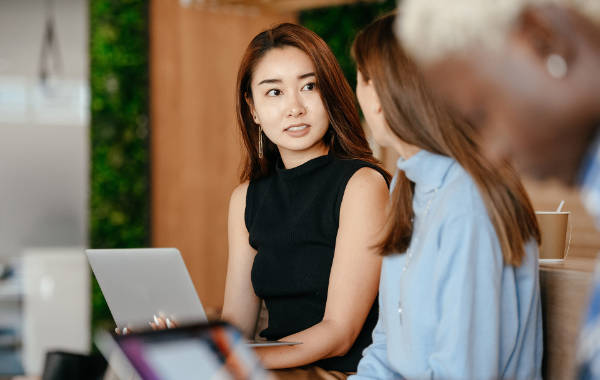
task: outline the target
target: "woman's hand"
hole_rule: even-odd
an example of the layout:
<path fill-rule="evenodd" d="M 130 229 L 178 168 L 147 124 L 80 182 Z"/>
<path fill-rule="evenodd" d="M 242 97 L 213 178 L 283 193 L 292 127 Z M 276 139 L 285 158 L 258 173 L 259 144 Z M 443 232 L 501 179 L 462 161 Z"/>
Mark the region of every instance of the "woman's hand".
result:
<path fill-rule="evenodd" d="M 173 328 L 177 327 L 177 325 L 172 318 L 170 318 L 162 316 L 158 316 L 154 315 L 153 317 L 154 321 L 153 322 L 149 322 L 149 324 L 153 330 L 160 330 Z"/>
<path fill-rule="evenodd" d="M 166 329 L 175 328 L 178 326 L 173 319 L 166 317 L 153 315 L 153 321 L 149 322 L 148 323 L 152 330 L 161 330 Z M 126 335 L 135 332 L 135 331 L 128 327 L 124 327 L 120 330 L 117 326 L 114 331 L 118 335 Z"/>
<path fill-rule="evenodd" d="M 114 330 L 117 335 L 126 335 L 132 332 L 133 332 L 130 328 L 126 327 L 125 327 L 121 329 L 120 330 L 117 326 Z"/>

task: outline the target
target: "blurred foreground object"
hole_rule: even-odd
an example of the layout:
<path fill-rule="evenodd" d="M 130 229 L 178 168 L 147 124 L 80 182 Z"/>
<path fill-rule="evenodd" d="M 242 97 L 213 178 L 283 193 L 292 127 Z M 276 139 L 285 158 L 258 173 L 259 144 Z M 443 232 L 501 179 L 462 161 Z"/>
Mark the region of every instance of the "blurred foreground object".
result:
<path fill-rule="evenodd" d="M 423 66 L 425 74 L 433 89 L 480 130 L 486 153 L 495 160 L 511 159 L 521 171 L 537 178 L 556 178 L 569 185 L 582 188 L 583 200 L 600 226 L 600 145 L 598 133 L 600 121 L 600 2 L 596 0 L 517 0 L 501 2 L 490 0 L 459 0 L 448 2 L 429 0 L 405 0 L 401 6 L 402 13 L 396 25 L 397 36 Z"/>
<path fill-rule="evenodd" d="M 24 303 L 23 362 L 26 374 L 35 375 L 42 372 L 44 358 L 47 351 L 56 350 L 64 350 L 86 354 L 90 351 L 90 276 L 87 261 L 82 248 L 34 248 L 25 250 L 23 261 Z"/>
<path fill-rule="evenodd" d="M 590 298 L 587 312 L 583 323 L 577 355 L 577 359 L 579 363 L 577 378 L 581 380 L 585 380 L 600 379 L 600 256 L 599 256 L 594 277 L 593 283 L 590 294 Z"/>
<path fill-rule="evenodd" d="M 194 324 L 165 330 L 133 332 L 126 335 L 110 334 L 100 330 L 95 338 L 95 342 L 109 362 L 110 369 L 106 376 L 116 376 L 126 379 L 178 380 L 187 378 L 208 379 L 262 380 L 271 378 L 267 371 L 263 369 L 255 354 L 246 344 L 246 340 L 236 328 L 224 322 Z"/>
<path fill-rule="evenodd" d="M 103 378 L 107 366 L 106 362 L 102 356 L 98 354 L 94 355 L 85 355 L 62 351 L 51 351 L 46 354 L 45 358 L 43 374 L 41 380 L 78 380 L 82 379 L 91 380 L 99 380 Z"/>

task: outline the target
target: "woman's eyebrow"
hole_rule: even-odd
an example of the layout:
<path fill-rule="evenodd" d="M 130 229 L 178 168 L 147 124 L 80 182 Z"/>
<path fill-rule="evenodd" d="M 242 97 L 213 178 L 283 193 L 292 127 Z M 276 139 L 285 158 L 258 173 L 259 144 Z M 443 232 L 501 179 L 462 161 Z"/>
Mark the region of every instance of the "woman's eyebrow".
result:
<path fill-rule="evenodd" d="M 274 83 L 282 83 L 282 80 L 280 79 L 265 79 L 258 83 L 258 85 Z"/>
<path fill-rule="evenodd" d="M 298 75 L 298 79 L 303 79 L 308 77 L 315 76 L 315 73 L 313 72 L 308 72 L 310 73 L 303 74 L 299 76 Z"/>
<path fill-rule="evenodd" d="M 257 85 L 267 84 L 276 83 L 282 83 L 282 80 L 278 78 L 273 78 L 275 79 L 265 79 L 259 82 Z M 298 76 L 298 79 L 302 79 L 313 76 L 314 78 L 315 74 L 314 72 L 310 72 Z"/>

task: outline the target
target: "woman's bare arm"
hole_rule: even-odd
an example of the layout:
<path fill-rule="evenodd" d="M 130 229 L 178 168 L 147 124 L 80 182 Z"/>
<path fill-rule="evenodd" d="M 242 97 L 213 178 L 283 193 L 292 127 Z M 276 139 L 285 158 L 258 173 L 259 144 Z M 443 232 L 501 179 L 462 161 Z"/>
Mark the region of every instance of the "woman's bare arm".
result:
<path fill-rule="evenodd" d="M 251 281 L 251 271 L 256 251 L 249 245 L 249 236 L 244 219 L 248 181 L 236 187 L 232 193 L 229 206 L 228 231 L 229 252 L 224 302 L 222 318 L 240 329 L 249 338 L 253 337 L 261 302 L 254 292 Z"/>

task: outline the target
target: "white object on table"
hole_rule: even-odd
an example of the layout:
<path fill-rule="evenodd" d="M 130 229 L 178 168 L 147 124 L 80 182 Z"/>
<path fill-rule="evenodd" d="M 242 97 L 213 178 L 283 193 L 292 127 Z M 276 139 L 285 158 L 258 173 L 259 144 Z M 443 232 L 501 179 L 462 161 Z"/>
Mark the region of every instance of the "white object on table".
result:
<path fill-rule="evenodd" d="M 37 375 L 42 373 L 46 351 L 61 350 L 85 354 L 89 353 L 90 343 L 90 274 L 83 248 L 33 248 L 24 250 L 23 261 L 24 308 L 23 348 L 23 365 L 27 375 Z"/>

